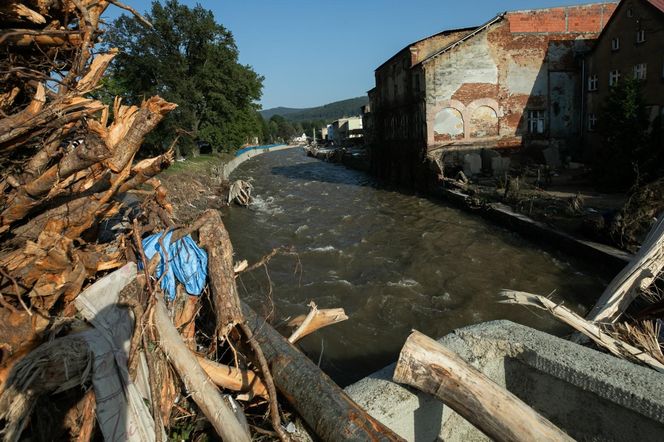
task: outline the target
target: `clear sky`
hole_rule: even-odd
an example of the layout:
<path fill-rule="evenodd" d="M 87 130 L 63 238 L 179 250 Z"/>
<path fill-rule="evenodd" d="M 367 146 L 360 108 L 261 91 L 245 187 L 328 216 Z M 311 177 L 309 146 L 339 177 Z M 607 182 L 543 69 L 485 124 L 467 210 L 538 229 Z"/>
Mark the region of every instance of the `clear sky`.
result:
<path fill-rule="evenodd" d="M 586 3 L 591 0 L 468 0 L 464 1 L 436 0 L 219 0 L 198 1 L 181 0 L 183 4 L 193 5 L 199 3 L 214 12 L 216 19 L 233 33 L 240 51 L 240 60 L 265 77 L 262 104 L 265 109 L 278 106 L 293 107 L 312 107 L 343 99 L 364 95 L 374 84 L 373 72 L 375 68 L 409 43 L 446 29 L 472 26 L 484 23 L 498 13 L 507 10 L 538 8 Z M 149 9 L 150 1 L 123 0 L 141 12 Z M 110 18 L 118 15 L 118 9 L 111 5 L 106 16 Z"/>

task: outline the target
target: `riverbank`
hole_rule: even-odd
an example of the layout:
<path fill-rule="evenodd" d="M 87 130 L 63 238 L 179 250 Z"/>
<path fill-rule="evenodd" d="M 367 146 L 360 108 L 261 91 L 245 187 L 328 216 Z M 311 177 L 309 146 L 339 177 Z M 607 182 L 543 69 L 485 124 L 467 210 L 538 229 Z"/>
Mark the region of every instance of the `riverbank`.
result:
<path fill-rule="evenodd" d="M 605 195 L 576 187 L 576 191 L 571 191 L 569 186 L 562 186 L 546 191 L 524 183 L 507 182 L 492 178 L 470 180 L 460 173 L 460 179 L 444 179 L 429 187 L 428 194 L 518 233 L 529 239 L 549 245 L 577 257 L 595 261 L 607 267 L 610 272 L 618 272 L 629 260 L 632 254 L 619 248 L 596 226 L 603 222 L 605 213 L 617 213 L 625 203 L 625 195 Z M 320 160 L 342 164 L 347 167 L 364 172 L 369 170 L 369 155 L 364 149 L 324 148 L 308 148 L 308 155 Z"/>
<path fill-rule="evenodd" d="M 225 153 L 201 155 L 189 159 L 176 161 L 173 165 L 159 176 L 168 191 L 169 195 L 174 207 L 174 217 L 183 223 L 189 223 L 195 219 L 199 213 L 208 208 L 220 209 L 228 205 L 227 198 L 229 187 L 229 178 L 231 173 L 244 162 L 259 155 L 299 147 L 294 145 L 273 144 L 264 146 L 254 146 L 242 149 L 234 154 Z"/>

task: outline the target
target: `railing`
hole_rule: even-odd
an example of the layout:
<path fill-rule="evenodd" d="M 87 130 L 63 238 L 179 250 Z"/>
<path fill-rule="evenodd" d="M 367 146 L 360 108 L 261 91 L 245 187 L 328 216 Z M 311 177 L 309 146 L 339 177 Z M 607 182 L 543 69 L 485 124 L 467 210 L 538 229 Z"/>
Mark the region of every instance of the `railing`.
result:
<path fill-rule="evenodd" d="M 270 144 L 272 145 L 251 146 L 241 149 L 235 152 L 235 156 L 237 157 L 245 153 L 246 152 L 253 150 L 264 150 L 272 148 L 281 146 L 285 146 L 285 144 Z"/>

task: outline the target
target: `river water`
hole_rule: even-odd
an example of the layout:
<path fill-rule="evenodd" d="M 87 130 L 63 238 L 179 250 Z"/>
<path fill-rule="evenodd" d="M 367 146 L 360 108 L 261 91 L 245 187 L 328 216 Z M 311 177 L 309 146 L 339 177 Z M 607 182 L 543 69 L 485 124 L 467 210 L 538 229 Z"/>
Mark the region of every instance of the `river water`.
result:
<path fill-rule="evenodd" d="M 602 290 L 605 281 L 586 264 L 549 250 L 545 250 L 515 234 L 440 202 L 379 187 L 367 174 L 307 157 L 300 148 L 262 155 L 243 164 L 231 178 L 252 180 L 255 200 L 249 209 L 232 207 L 224 218 L 235 249 L 236 260 L 247 259 L 251 264 L 276 247 L 292 246 L 298 255 L 276 256 L 267 267 L 239 277 L 240 294 L 259 312 L 283 319 L 308 312 L 307 304 L 312 300 L 321 308 L 343 307 L 350 319 L 317 332 L 301 341 L 301 348 L 341 385 L 346 385 L 395 360 L 411 328 L 438 339 L 458 327 L 496 319 L 506 319 L 559 334 L 566 332 L 544 313 L 519 306 L 497 304 L 497 294 L 502 287 L 552 296 L 577 312 L 584 312 Z"/>

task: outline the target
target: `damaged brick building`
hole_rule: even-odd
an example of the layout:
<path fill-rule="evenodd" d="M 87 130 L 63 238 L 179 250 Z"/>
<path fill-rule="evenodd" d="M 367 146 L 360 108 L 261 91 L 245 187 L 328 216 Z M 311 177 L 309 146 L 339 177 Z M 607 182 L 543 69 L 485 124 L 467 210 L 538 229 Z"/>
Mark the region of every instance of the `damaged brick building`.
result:
<path fill-rule="evenodd" d="M 378 176 L 407 184 L 418 184 L 426 180 L 433 164 L 440 163 L 442 157 L 448 160 L 467 149 L 522 148 L 542 149 L 552 145 L 565 146 L 579 142 L 583 120 L 581 105 L 581 66 L 583 57 L 609 20 L 616 7 L 616 3 L 600 3 L 576 6 L 507 12 L 499 15 L 479 27 L 446 31 L 411 44 L 392 57 L 375 71 L 376 87 L 369 92 L 371 113 L 364 117 L 371 120 L 372 170 Z"/>

